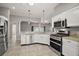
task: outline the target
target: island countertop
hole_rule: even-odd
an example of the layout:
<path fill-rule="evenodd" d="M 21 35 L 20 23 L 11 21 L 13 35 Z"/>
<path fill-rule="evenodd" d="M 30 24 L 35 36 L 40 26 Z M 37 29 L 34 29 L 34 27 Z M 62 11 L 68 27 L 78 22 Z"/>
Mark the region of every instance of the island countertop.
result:
<path fill-rule="evenodd" d="M 48 34 L 49 35 L 53 33 L 54 32 L 21 32 L 21 34 L 29 35 L 36 34 Z"/>

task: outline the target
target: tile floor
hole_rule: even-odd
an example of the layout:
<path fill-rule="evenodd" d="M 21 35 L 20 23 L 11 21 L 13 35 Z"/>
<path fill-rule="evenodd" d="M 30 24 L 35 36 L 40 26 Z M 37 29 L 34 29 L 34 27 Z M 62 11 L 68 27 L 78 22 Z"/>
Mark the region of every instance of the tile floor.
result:
<path fill-rule="evenodd" d="M 2 56 L 58 56 L 58 54 L 57 54 L 48 47 L 49 46 L 37 44 L 32 44 L 34 45 L 22 46 L 17 46 L 13 48 L 11 48 Z"/>

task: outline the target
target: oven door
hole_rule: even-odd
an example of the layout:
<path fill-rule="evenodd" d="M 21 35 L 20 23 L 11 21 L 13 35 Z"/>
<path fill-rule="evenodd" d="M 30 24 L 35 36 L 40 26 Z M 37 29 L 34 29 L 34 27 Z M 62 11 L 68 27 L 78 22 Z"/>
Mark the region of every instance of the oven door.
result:
<path fill-rule="evenodd" d="M 54 27 L 61 27 L 62 26 L 61 22 L 62 23 L 61 21 L 56 21 L 58 22 L 54 22 Z"/>
<path fill-rule="evenodd" d="M 56 42 L 55 42 L 51 40 L 50 41 L 50 46 L 60 52 L 61 52 L 61 45 Z"/>

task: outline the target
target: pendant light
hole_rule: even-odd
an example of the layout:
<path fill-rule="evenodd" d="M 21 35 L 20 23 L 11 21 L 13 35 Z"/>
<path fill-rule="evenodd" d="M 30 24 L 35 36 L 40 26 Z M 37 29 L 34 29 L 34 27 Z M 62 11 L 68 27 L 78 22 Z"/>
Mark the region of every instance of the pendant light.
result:
<path fill-rule="evenodd" d="M 29 21 L 28 19 L 28 24 L 30 24 L 31 14 L 29 9 L 28 11 L 28 17 Z"/>
<path fill-rule="evenodd" d="M 44 23 L 48 23 L 48 22 L 45 18 L 45 10 L 43 8 L 43 13 L 42 22 Z"/>
<path fill-rule="evenodd" d="M 33 3 L 29 3 L 30 6 L 33 6 L 35 4 Z"/>
<path fill-rule="evenodd" d="M 44 19 L 45 15 L 45 10 L 43 8 L 43 14 L 42 21 L 44 24 L 44 20 L 45 18 Z"/>

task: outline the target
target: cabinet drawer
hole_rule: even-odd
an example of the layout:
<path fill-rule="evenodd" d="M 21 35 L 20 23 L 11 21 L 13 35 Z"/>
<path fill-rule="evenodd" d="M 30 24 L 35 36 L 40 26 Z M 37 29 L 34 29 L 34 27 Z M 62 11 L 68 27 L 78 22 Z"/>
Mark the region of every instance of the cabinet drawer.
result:
<path fill-rule="evenodd" d="M 75 41 L 66 39 L 63 39 L 63 45 L 74 47 L 79 47 L 79 43 Z"/>
<path fill-rule="evenodd" d="M 79 48 L 77 47 L 72 47 L 64 45 L 62 47 L 62 51 L 63 55 L 70 56 L 79 56 Z"/>
<path fill-rule="evenodd" d="M 63 39 L 63 43 L 62 47 L 63 55 L 70 56 L 78 56 L 79 54 L 79 43 L 75 41 L 66 39 Z"/>
<path fill-rule="evenodd" d="M 67 46 L 64 46 L 63 44 L 62 49 L 63 47 L 62 51 L 63 55 L 68 56 L 73 56 L 73 51 L 71 47 Z"/>

